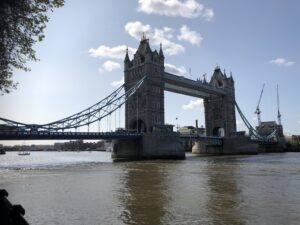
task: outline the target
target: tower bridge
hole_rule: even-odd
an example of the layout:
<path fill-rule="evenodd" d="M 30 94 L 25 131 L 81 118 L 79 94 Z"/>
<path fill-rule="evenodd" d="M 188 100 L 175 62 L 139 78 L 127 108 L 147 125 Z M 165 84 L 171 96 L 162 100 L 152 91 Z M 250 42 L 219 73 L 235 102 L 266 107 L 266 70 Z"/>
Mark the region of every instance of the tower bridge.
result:
<path fill-rule="evenodd" d="M 172 92 L 204 99 L 205 117 L 206 132 L 208 136 L 218 136 L 221 132 L 228 137 L 236 132 L 235 99 L 234 81 L 231 75 L 229 77 L 217 67 L 208 83 L 205 79 L 202 81 L 198 80 L 196 81 L 165 72 L 164 67 L 164 55 L 161 45 L 158 53 L 156 50 L 152 51 L 149 44 L 149 40 L 143 37 L 137 50 L 131 61 L 127 52 L 125 57 L 124 64 L 125 90 L 131 87 L 131 84 L 140 79 L 145 73 L 148 77 L 139 89 L 125 104 L 126 129 L 137 129 L 144 132 L 152 132 L 155 125 L 164 125 L 164 91 L 168 91 Z"/>
<path fill-rule="evenodd" d="M 150 49 L 149 40 L 143 37 L 134 56 L 130 59 L 127 50 L 124 61 L 124 84 L 108 96 L 92 106 L 80 112 L 57 121 L 45 124 L 27 124 L 0 117 L 0 140 L 40 140 L 73 139 L 114 139 L 113 158 L 139 159 L 158 158 L 186 158 L 182 143 L 183 139 L 193 139 L 196 143 L 196 152 L 211 148 L 214 153 L 240 153 L 237 143 L 247 143 L 244 137 L 235 138 L 236 132 L 236 122 L 235 107 L 236 107 L 247 127 L 256 138 L 261 139 L 244 116 L 235 101 L 235 89 L 232 75 L 228 76 L 216 67 L 210 80 L 193 80 L 172 74 L 165 71 L 164 62 L 165 57 L 161 45 L 159 51 Z M 193 135 L 185 136 L 173 131 L 173 125 L 165 125 L 164 92 L 167 91 L 204 99 L 206 136 Z M 87 126 L 89 131 L 89 126 L 102 120 L 118 110 L 123 105 L 125 105 L 125 130 L 113 132 L 77 132 L 77 128 Z"/>

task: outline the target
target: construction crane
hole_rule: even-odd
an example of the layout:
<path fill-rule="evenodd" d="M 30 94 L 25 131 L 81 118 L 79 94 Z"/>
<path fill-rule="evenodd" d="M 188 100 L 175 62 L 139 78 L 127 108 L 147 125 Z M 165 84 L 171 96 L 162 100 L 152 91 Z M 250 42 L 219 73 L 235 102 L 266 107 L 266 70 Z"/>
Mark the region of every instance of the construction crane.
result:
<path fill-rule="evenodd" d="M 260 94 L 260 95 L 259 99 L 255 113 L 256 115 L 257 113 L 258 122 L 258 126 L 262 125 L 261 124 L 261 120 L 260 116 L 261 112 L 259 108 L 259 107 L 262 97 L 263 92 L 265 85 L 264 83 Z"/>
<path fill-rule="evenodd" d="M 277 103 L 278 115 L 277 116 L 278 120 L 278 124 L 281 125 L 281 116 L 279 106 L 279 92 L 278 83 L 277 86 Z"/>

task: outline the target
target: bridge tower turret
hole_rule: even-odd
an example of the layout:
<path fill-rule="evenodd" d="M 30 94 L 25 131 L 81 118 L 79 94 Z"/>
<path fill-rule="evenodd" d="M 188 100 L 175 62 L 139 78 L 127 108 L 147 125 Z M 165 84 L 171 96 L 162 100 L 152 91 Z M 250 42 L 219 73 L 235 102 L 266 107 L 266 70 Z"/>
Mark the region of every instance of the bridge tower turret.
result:
<path fill-rule="evenodd" d="M 124 61 L 124 68 L 125 90 L 126 91 L 137 81 L 146 75 L 147 79 L 139 89 L 125 104 L 125 129 L 137 129 L 143 132 L 151 132 L 155 125 L 164 125 L 164 85 L 163 81 L 164 69 L 164 57 L 162 49 L 161 47 L 159 53 L 156 50 L 152 51 L 149 44 L 149 40 L 144 35 L 141 40 L 138 48 L 132 60 L 130 60 L 127 51 Z"/>
<path fill-rule="evenodd" d="M 209 83 L 212 87 L 223 89 L 227 94 L 223 96 L 212 96 L 204 99 L 205 116 L 206 130 L 206 136 L 224 136 L 228 137 L 232 135 L 236 130 L 236 123 L 235 108 L 234 104 L 235 100 L 235 92 L 234 81 L 231 74 L 228 78 L 224 70 L 223 74 L 219 67 L 216 67 L 214 71 L 213 75 Z"/>

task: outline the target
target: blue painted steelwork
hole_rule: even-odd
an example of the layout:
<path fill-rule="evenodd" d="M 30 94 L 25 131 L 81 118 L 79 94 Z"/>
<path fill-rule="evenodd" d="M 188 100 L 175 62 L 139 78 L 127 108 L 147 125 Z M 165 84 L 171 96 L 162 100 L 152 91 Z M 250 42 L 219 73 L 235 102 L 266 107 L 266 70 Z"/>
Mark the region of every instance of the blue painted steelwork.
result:
<path fill-rule="evenodd" d="M 82 139 L 86 140 L 107 139 L 138 139 L 142 137 L 142 133 L 120 132 L 57 132 L 41 131 L 33 133 L 34 132 L 26 131 L 22 131 L 18 132 L 0 132 L 0 140 L 78 140 Z"/>
<path fill-rule="evenodd" d="M 186 140 L 201 140 L 206 142 L 210 144 L 208 145 L 217 146 L 223 146 L 223 138 L 219 137 L 209 136 L 202 136 L 195 134 L 180 134 L 180 138 Z"/>
<path fill-rule="evenodd" d="M 124 88 L 124 84 L 108 96 L 99 102 L 88 108 L 80 112 L 68 117 L 64 118 L 60 120 L 45 124 L 27 124 L 3 118 L 0 118 L 0 122 L 1 121 L 5 123 L 0 124 L 0 130 L 27 131 L 34 133 L 41 131 L 46 131 L 50 132 L 69 129 L 76 129 L 80 127 L 87 126 L 95 122 L 99 121 L 108 116 L 118 109 L 138 90 L 145 80 L 146 80 L 147 76 L 144 76 L 141 80 L 137 81 L 129 90 L 123 93 L 121 92 Z"/>

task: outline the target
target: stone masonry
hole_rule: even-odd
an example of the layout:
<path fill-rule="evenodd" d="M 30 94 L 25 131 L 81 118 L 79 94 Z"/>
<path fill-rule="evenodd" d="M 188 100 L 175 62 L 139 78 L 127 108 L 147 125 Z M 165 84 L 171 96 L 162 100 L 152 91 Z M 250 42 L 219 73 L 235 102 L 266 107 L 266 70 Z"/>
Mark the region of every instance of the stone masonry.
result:
<path fill-rule="evenodd" d="M 206 134 L 208 136 L 224 136 L 229 137 L 236 132 L 236 127 L 235 104 L 234 106 L 235 98 L 235 94 L 234 81 L 231 75 L 228 78 L 224 72 L 223 74 L 219 67 L 216 67 L 213 75 L 209 83 L 209 85 L 225 90 L 226 95 L 222 96 L 210 96 L 209 98 L 205 98 L 204 101 L 205 114 Z"/>
<path fill-rule="evenodd" d="M 163 81 L 164 67 L 164 57 L 162 49 L 161 47 L 158 53 L 156 50 L 152 51 L 149 45 L 149 40 L 143 37 L 137 50 L 132 60 L 130 60 L 127 52 L 124 62 L 125 92 L 136 82 L 146 75 L 148 78 L 139 89 L 125 104 L 125 129 L 137 129 L 145 133 L 148 132 L 152 132 L 155 125 L 164 125 L 164 85 Z"/>

